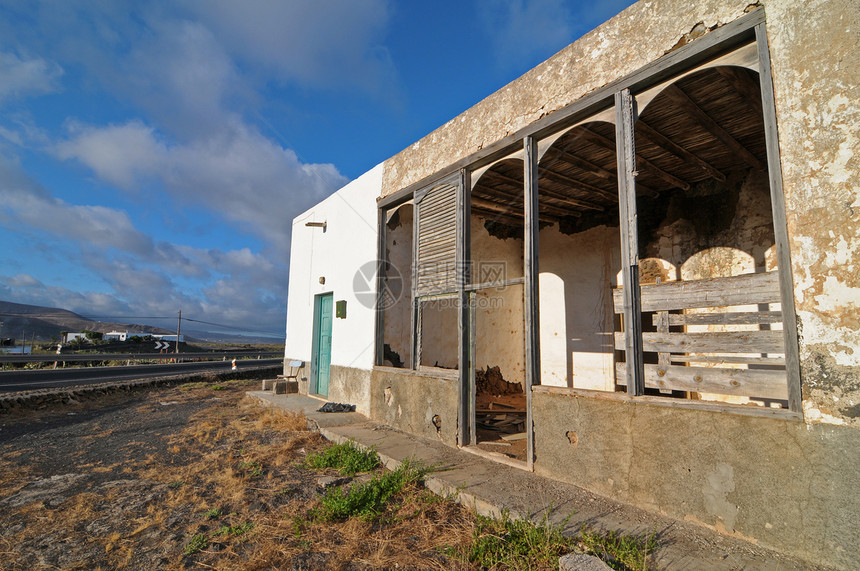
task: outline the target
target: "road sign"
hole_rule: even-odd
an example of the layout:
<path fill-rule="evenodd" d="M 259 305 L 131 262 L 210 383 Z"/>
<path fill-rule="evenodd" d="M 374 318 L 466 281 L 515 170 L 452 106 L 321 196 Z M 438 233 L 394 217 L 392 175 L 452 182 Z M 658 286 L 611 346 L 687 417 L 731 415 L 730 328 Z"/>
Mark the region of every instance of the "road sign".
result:
<path fill-rule="evenodd" d="M 155 344 L 155 350 L 169 349 L 170 345 L 170 343 L 166 341 L 156 341 Z"/>

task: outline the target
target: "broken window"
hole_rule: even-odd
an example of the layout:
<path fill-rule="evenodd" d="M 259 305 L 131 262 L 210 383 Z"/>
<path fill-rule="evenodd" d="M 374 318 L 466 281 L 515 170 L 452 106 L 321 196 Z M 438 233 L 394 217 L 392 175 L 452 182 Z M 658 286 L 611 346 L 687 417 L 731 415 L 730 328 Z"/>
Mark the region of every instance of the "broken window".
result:
<path fill-rule="evenodd" d="M 541 385 L 610 391 L 616 390 L 615 379 L 614 316 L 611 297 L 611 290 L 618 285 L 616 276 L 620 268 L 619 218 L 616 161 L 614 110 L 610 109 L 541 142 L 538 189 L 540 228 L 539 241 L 540 359 Z"/>
<path fill-rule="evenodd" d="M 401 368 L 411 366 L 412 344 L 412 265 L 414 232 L 413 223 L 413 204 L 409 202 L 387 210 L 384 214 L 385 249 L 382 266 L 381 291 L 378 302 L 383 322 L 382 348 L 379 364 Z"/>
<path fill-rule="evenodd" d="M 472 191 L 470 197 L 469 282 L 465 287 L 469 294 L 470 351 L 471 359 L 470 383 L 473 415 L 471 419 L 473 443 L 485 451 L 497 453 L 525 462 L 527 444 L 525 436 L 526 412 L 524 277 L 524 172 L 523 151 L 519 152 L 471 172 Z"/>
<path fill-rule="evenodd" d="M 638 114 L 634 129 L 641 319 L 645 394 L 740 403 L 755 402 L 777 407 L 787 407 L 788 391 L 771 198 L 767 167 L 767 152 L 758 73 L 734 62 L 755 61 L 755 46 L 751 46 L 636 95 Z M 619 363 L 617 381 L 626 384 L 625 363 Z M 615 291 L 615 311 L 622 314 L 622 293 Z M 616 334 L 616 348 L 625 350 L 624 335 Z"/>
<path fill-rule="evenodd" d="M 458 275 L 459 250 L 458 243 L 459 234 L 457 219 L 460 185 L 457 176 L 448 179 L 418 191 L 415 196 L 416 216 L 412 298 L 413 308 L 414 352 L 416 356 L 416 365 L 449 369 L 458 369 L 459 362 Z"/>

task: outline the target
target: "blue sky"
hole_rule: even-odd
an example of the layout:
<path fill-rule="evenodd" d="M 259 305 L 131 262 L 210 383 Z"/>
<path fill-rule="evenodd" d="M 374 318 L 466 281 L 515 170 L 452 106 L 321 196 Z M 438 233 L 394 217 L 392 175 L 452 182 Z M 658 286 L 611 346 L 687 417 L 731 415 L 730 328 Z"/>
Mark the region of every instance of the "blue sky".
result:
<path fill-rule="evenodd" d="M 628 6 L 632 1 L 516 0 L 407 1 L 365 0 L 159 0 L 139 2 L 112 0 L 0 1 L 0 300 L 65 308 L 91 317 L 138 317 L 127 321 L 171 327 L 173 322 L 143 318 L 176 315 L 230 326 L 233 330 L 284 335 L 291 219 L 351 180 L 438 127 Z"/>

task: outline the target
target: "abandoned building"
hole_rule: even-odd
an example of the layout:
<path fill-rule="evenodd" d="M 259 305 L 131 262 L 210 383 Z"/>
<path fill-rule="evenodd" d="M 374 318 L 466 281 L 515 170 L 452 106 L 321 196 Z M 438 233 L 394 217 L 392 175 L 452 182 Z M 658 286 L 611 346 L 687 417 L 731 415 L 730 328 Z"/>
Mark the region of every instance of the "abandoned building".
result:
<path fill-rule="evenodd" d="M 850 0 L 702 0 L 642 0 L 293 220 L 285 359 L 305 361 L 299 390 L 352 405 L 372 419 L 614 498 L 821 563 L 849 569 L 860 559 L 860 271 L 854 259 L 860 245 L 860 4 Z"/>

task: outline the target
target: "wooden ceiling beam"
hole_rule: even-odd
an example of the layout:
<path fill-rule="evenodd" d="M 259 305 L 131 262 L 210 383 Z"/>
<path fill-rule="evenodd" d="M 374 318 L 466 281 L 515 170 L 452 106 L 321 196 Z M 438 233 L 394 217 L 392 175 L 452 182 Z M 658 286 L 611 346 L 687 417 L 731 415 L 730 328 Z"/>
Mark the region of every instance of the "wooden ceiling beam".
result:
<path fill-rule="evenodd" d="M 539 194 L 578 208 L 583 208 L 600 211 L 605 210 L 602 206 L 588 201 L 577 199 L 547 190 L 540 189 Z M 508 198 L 518 199 L 522 200 L 523 195 L 521 190 L 518 194 L 508 193 L 496 187 L 495 191 L 499 194 L 501 194 Z M 476 197 L 473 191 L 472 198 L 473 204 L 476 198 L 482 201 L 482 197 Z M 566 212 L 564 215 L 572 215 Z M 501 177 L 502 175 L 496 175 Z"/>
<path fill-rule="evenodd" d="M 514 186 L 518 188 L 522 192 L 524 186 L 524 182 L 522 179 L 518 180 L 493 170 L 487 170 L 482 177 L 487 176 Z"/>
<path fill-rule="evenodd" d="M 618 198 L 617 194 L 595 186 L 585 183 L 573 178 L 554 171 L 545 166 L 539 169 L 539 176 L 545 176 L 567 184 L 586 192 L 594 193 L 608 200 L 617 202 Z M 539 186 L 539 194 L 545 191 Z"/>
<path fill-rule="evenodd" d="M 593 163 L 587 160 L 577 156 L 564 149 L 555 149 L 548 152 L 555 154 L 562 160 L 594 175 L 604 179 L 616 179 L 616 174 Z M 546 159 L 545 155 L 541 162 Z"/>
<path fill-rule="evenodd" d="M 748 150 L 703 110 L 682 90 L 677 85 L 673 84 L 666 88 L 663 92 L 673 103 L 684 109 L 698 121 L 700 125 L 719 140 L 744 162 L 756 169 L 764 170 L 762 163 Z"/>
<path fill-rule="evenodd" d="M 686 162 L 695 164 L 712 178 L 724 183 L 727 177 L 712 165 L 677 144 L 649 125 L 640 118 L 635 124 L 636 134 L 641 135 L 657 146 L 674 155 Z"/>
<path fill-rule="evenodd" d="M 690 184 L 680 179 L 658 167 L 637 153 L 636 158 L 637 167 L 639 166 L 643 167 L 667 183 L 675 187 L 685 190 L 689 190 Z M 586 129 L 582 131 L 584 137 L 595 144 L 614 151 L 615 149 L 615 142 L 595 132 Z"/>
<path fill-rule="evenodd" d="M 742 69 L 734 66 L 719 66 L 716 69 L 724 79 L 726 79 L 750 107 L 759 117 L 763 117 L 763 113 L 760 86 L 749 74 Z"/>

